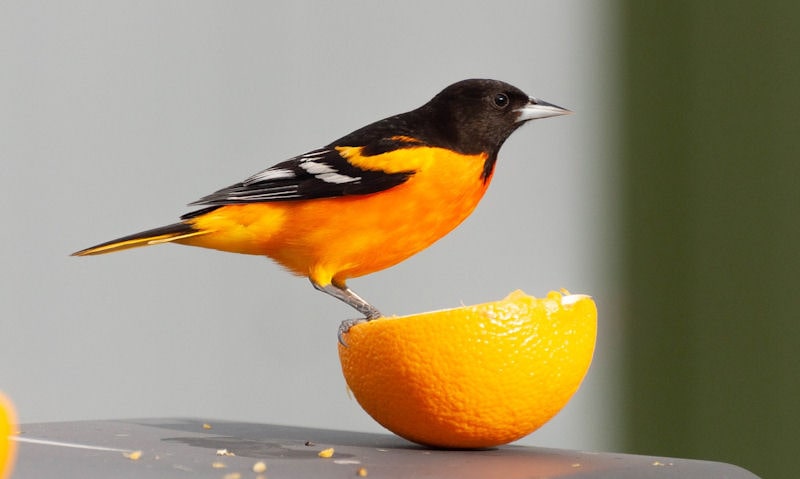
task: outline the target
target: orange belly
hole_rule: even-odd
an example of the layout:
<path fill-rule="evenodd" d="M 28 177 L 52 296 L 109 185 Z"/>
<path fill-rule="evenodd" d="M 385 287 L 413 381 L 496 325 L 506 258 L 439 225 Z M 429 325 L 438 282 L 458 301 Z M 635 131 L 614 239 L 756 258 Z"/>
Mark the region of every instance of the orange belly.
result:
<path fill-rule="evenodd" d="M 353 196 L 297 201 L 227 205 L 192 220 L 194 228 L 212 231 L 208 234 L 178 241 L 186 244 L 240 253 L 268 256 L 296 274 L 308 276 L 323 287 L 331 282 L 342 284 L 348 278 L 361 276 L 390 267 L 427 247 L 456 227 L 472 212 L 489 184 L 481 178 L 486 155 L 463 156 L 444 149 L 422 147 L 405 150 L 410 155 L 416 153 L 420 160 L 414 165 L 416 173 L 405 183 L 387 190 L 369 195 Z"/>

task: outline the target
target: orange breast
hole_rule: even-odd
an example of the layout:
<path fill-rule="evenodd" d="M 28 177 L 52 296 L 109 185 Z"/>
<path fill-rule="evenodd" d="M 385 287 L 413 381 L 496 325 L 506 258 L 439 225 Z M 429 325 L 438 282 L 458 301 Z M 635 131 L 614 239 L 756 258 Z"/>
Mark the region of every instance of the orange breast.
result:
<path fill-rule="evenodd" d="M 323 286 L 333 281 L 341 284 L 348 278 L 361 276 L 392 266 L 427 247 L 457 226 L 473 211 L 489 184 L 481 178 L 486 155 L 460 155 L 441 148 L 416 147 L 367 158 L 370 165 L 380 165 L 381 170 L 389 170 L 392 163 L 417 172 L 406 182 L 393 188 L 373 194 L 302 201 L 263 203 L 225 206 L 194 220 L 194 227 L 215 231 L 209 234 L 188 239 L 187 244 L 241 253 L 267 255 L 296 274 L 308 276 Z"/>

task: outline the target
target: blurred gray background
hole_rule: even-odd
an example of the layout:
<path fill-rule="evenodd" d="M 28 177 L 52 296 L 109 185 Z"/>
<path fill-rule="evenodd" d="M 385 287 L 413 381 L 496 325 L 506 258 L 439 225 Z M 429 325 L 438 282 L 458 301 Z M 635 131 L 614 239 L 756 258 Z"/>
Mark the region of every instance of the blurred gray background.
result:
<path fill-rule="evenodd" d="M 582 449 L 613 449 L 618 439 L 615 362 L 619 333 L 614 241 L 614 100 L 611 88 L 614 31 L 612 3 L 571 1 L 219 2 L 8 1 L 0 3 L 0 148 L 3 207 L 0 289 L 0 388 L 14 399 L 22 422 L 161 416 L 194 416 L 364 431 L 382 431 L 346 392 L 335 345 L 338 324 L 354 312 L 264 259 L 169 245 L 92 258 L 71 258 L 71 252 L 115 237 L 175 221 L 187 203 L 282 160 L 324 144 L 369 122 L 418 107 L 451 82 L 476 76 L 505 80 L 536 96 L 574 110 L 576 115 L 533 122 L 513 135 L 502 150 L 492 186 L 474 214 L 461 227 L 429 249 L 394 268 L 349 282 L 352 287 L 388 314 L 404 314 L 499 299 L 518 287 L 537 296 L 562 287 L 595 296 L 601 313 L 597 357 L 582 388 L 560 416 L 521 443 Z"/>

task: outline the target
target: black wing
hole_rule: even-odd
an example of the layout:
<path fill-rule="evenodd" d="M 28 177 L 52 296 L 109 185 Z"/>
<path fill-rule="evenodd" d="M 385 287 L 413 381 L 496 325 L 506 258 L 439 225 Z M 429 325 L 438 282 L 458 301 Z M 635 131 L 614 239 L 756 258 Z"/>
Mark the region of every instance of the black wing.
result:
<path fill-rule="evenodd" d="M 403 183 L 415 172 L 411 171 L 389 173 L 359 168 L 340 155 L 338 151 L 331 147 L 318 149 L 277 164 L 254 175 L 243 181 L 217 191 L 194 202 L 190 205 L 207 205 L 215 207 L 231 204 L 313 199 L 352 195 L 362 195 L 382 191 Z M 198 212 L 184 215 L 184 219 L 195 216 Z"/>

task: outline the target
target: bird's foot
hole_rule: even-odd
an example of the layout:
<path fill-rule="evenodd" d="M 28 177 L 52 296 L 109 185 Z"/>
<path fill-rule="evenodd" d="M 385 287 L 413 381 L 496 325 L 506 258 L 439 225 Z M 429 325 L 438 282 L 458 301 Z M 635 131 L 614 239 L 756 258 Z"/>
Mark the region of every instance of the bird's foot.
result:
<path fill-rule="evenodd" d="M 377 315 L 369 317 L 349 319 L 345 320 L 340 323 L 337 336 L 340 344 L 345 347 L 348 347 L 344 337 L 349 331 L 353 326 L 370 321 L 377 319 L 382 316 L 378 313 Z"/>

